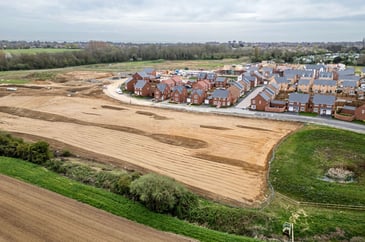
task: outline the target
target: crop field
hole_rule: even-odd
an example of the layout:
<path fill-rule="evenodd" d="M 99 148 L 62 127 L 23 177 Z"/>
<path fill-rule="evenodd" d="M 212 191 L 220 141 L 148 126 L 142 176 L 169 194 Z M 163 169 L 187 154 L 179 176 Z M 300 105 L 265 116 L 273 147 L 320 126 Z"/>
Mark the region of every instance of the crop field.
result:
<path fill-rule="evenodd" d="M 66 52 L 79 51 L 79 49 L 75 49 L 59 48 L 31 48 L 27 49 L 10 49 L 2 50 L 6 53 L 18 55 L 16 54 L 30 54 L 47 53 L 61 53 Z"/>
<path fill-rule="evenodd" d="M 267 180 L 268 160 L 272 149 L 280 139 L 299 127 L 299 124 L 264 120 L 247 119 L 214 115 L 205 115 L 141 107 L 117 105 L 113 102 L 98 99 L 57 96 L 17 96 L 9 95 L 1 98 L 0 116 L 1 118 L 0 129 L 4 130 L 32 135 L 62 142 L 75 148 L 113 158 L 114 162 L 123 167 L 145 171 L 150 171 L 169 176 L 185 184 L 200 194 L 213 199 L 236 205 L 256 205 L 264 200 L 267 187 Z"/>

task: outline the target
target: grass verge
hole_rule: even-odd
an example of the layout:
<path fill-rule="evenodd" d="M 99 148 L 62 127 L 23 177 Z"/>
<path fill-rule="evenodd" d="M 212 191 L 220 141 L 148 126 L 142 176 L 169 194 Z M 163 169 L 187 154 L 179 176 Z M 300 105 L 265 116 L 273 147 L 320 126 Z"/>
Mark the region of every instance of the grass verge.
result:
<path fill-rule="evenodd" d="M 117 195 L 107 191 L 82 184 L 51 172 L 44 168 L 18 159 L 4 157 L 0 157 L 0 173 L 16 178 L 52 191 L 95 207 L 139 223 L 161 230 L 183 235 L 197 239 L 201 241 L 256 241 L 256 240 L 239 236 L 219 232 L 196 226 L 169 216 L 152 212 L 140 204 L 132 201 L 122 196 Z"/>

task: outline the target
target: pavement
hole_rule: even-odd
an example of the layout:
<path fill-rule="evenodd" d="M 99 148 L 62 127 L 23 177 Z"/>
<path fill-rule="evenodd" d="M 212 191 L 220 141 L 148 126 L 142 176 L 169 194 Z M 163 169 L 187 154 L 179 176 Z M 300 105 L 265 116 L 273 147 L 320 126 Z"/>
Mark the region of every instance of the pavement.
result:
<path fill-rule="evenodd" d="M 176 110 L 183 110 L 192 112 L 209 113 L 213 113 L 234 116 L 267 119 L 285 121 L 292 121 L 323 125 L 365 134 L 365 125 L 342 121 L 323 116 L 313 117 L 303 116 L 296 113 L 278 113 L 262 112 L 252 111 L 247 109 L 247 104 L 255 94 L 259 92 L 261 88 L 257 88 L 238 104 L 234 107 L 228 108 L 216 108 L 204 105 L 200 106 L 193 106 L 185 104 L 171 104 L 167 101 L 155 103 L 150 100 L 135 98 L 126 93 L 118 94 L 116 90 L 126 79 L 118 80 L 107 86 L 103 91 L 108 96 L 124 103 L 138 105 L 155 107 Z"/>

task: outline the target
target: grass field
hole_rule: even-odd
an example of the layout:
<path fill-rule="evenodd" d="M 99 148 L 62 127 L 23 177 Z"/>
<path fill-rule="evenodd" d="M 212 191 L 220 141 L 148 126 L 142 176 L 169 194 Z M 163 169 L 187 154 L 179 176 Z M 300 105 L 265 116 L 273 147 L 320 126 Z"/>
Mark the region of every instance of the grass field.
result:
<path fill-rule="evenodd" d="M 29 80 L 21 79 L 10 79 L 12 80 L 4 79 L 0 79 L 0 84 L 25 84 L 29 82 Z"/>
<path fill-rule="evenodd" d="M 308 126 L 289 137 L 281 146 L 276 153 L 276 157 L 272 164 L 272 168 L 270 174 L 272 183 L 276 190 L 286 195 L 302 201 L 337 204 L 356 205 L 365 206 L 365 135 L 354 133 L 347 131 L 318 126 Z M 355 172 L 355 183 L 340 183 L 323 181 L 324 176 L 329 169 L 338 167 Z"/>
<path fill-rule="evenodd" d="M 6 53 L 17 55 L 20 54 L 29 54 L 46 53 L 60 53 L 67 52 L 78 51 L 81 49 L 76 49 L 58 48 L 32 48 L 28 49 L 8 49 L 2 50 Z"/>
<path fill-rule="evenodd" d="M 170 216 L 154 213 L 141 205 L 121 196 L 99 189 L 79 183 L 49 171 L 42 167 L 20 160 L 10 158 L 0 157 L 0 173 L 10 176 L 47 189 L 90 205 L 137 222 L 163 231 L 167 231 L 198 239 L 201 241 L 257 241 L 251 239 L 210 230 L 184 222 Z"/>

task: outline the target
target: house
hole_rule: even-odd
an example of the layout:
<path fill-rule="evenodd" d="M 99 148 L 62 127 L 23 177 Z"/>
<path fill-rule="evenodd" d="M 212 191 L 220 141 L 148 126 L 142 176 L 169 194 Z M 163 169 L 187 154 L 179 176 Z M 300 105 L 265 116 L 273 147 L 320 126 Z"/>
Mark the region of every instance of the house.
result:
<path fill-rule="evenodd" d="M 187 89 L 183 86 L 176 86 L 172 89 L 171 98 L 171 102 L 180 103 L 186 103 L 188 95 Z"/>
<path fill-rule="evenodd" d="M 286 101 L 278 100 L 271 100 L 268 106 L 265 107 L 265 111 L 268 112 L 273 112 L 280 113 L 285 112 L 287 104 L 287 102 Z"/>
<path fill-rule="evenodd" d="M 338 76 L 354 76 L 355 74 L 355 69 L 353 68 L 345 68 L 347 69 L 343 70 L 337 72 Z"/>
<path fill-rule="evenodd" d="M 217 75 L 213 72 L 209 72 L 208 74 L 207 72 L 207 77 L 206 78 L 209 82 L 214 83 L 214 82 L 217 77 Z"/>
<path fill-rule="evenodd" d="M 243 94 L 244 95 L 246 89 L 244 88 L 246 88 L 245 85 L 246 85 L 245 82 L 241 81 L 236 81 L 237 82 L 233 82 L 231 85 L 231 86 L 235 86 L 237 89 L 238 91 L 239 89 L 239 96 L 240 98 Z"/>
<path fill-rule="evenodd" d="M 309 71 L 313 73 L 313 77 L 317 79 L 320 72 L 325 72 L 327 69 L 325 65 L 321 64 L 314 65 L 312 64 L 307 64 L 309 65 L 305 65 L 304 68 L 307 71 Z"/>
<path fill-rule="evenodd" d="M 299 74 L 298 70 L 289 69 L 285 69 L 283 73 L 283 77 L 285 77 L 289 80 L 291 84 L 295 84 L 299 79 Z"/>
<path fill-rule="evenodd" d="M 150 67 L 146 67 L 148 68 L 145 68 L 141 71 L 143 72 L 150 76 L 152 76 L 156 77 L 157 74 L 155 69 Z"/>
<path fill-rule="evenodd" d="M 134 90 L 135 95 L 139 96 L 143 96 L 145 97 L 150 96 L 151 92 L 151 85 L 148 81 L 144 80 L 138 80 L 135 85 Z"/>
<path fill-rule="evenodd" d="M 197 78 L 198 82 L 199 80 L 203 80 L 207 78 L 207 73 L 205 72 L 199 72 Z"/>
<path fill-rule="evenodd" d="M 151 76 L 146 73 L 147 72 L 139 71 L 141 72 L 136 72 L 136 73 L 132 75 L 133 79 L 138 80 L 144 80 L 149 81 L 151 80 Z"/>
<path fill-rule="evenodd" d="M 229 93 L 230 91 L 231 97 L 231 104 L 236 104 L 239 99 L 241 95 L 241 90 L 239 86 L 240 85 L 231 85 L 228 89 Z"/>
<path fill-rule="evenodd" d="M 218 107 L 226 107 L 231 106 L 232 102 L 232 95 L 230 91 L 226 89 L 215 89 L 211 96 L 212 105 Z"/>
<path fill-rule="evenodd" d="M 355 110 L 355 118 L 356 120 L 360 120 L 365 121 L 365 104 L 359 107 Z"/>
<path fill-rule="evenodd" d="M 334 117 L 337 119 L 344 121 L 348 121 L 350 122 L 354 120 L 355 119 L 355 115 L 356 107 L 352 106 L 348 106 L 346 105 L 341 108 L 338 108 L 334 114 Z"/>
<path fill-rule="evenodd" d="M 337 85 L 337 81 L 333 80 L 327 80 L 317 79 L 313 81 L 312 91 L 315 93 L 336 93 Z"/>
<path fill-rule="evenodd" d="M 191 96 L 187 98 L 187 102 L 190 103 L 197 105 L 201 105 L 204 101 L 206 97 L 206 92 L 204 90 L 200 89 L 193 89 L 190 95 Z"/>
<path fill-rule="evenodd" d="M 175 85 L 176 87 L 175 82 L 175 81 L 171 79 L 164 79 L 166 80 L 162 80 L 161 83 L 163 83 L 169 86 L 171 90 Z"/>
<path fill-rule="evenodd" d="M 307 93 L 309 93 L 311 88 L 311 83 L 309 79 L 301 79 L 298 81 L 297 90 L 298 92 Z"/>
<path fill-rule="evenodd" d="M 313 97 L 313 104 L 312 111 L 313 113 L 317 113 L 321 115 L 332 115 L 333 112 L 335 107 L 335 103 L 336 97 L 333 95 L 315 94 Z"/>
<path fill-rule="evenodd" d="M 154 97 L 156 101 L 162 101 L 166 100 L 170 98 L 171 90 L 170 86 L 164 83 L 158 83 L 154 92 Z"/>
<path fill-rule="evenodd" d="M 273 79 L 273 83 L 274 81 L 278 86 L 280 91 L 288 91 L 289 89 L 289 85 L 291 82 L 288 78 L 284 77 L 281 77 L 277 76 Z"/>
<path fill-rule="evenodd" d="M 358 82 L 354 81 L 343 81 L 341 86 L 343 94 L 354 96 L 356 94 L 356 90 L 358 86 Z"/>
<path fill-rule="evenodd" d="M 315 72 L 308 70 L 298 70 L 298 75 L 300 79 L 307 79 L 314 80 L 315 76 L 316 76 Z"/>
<path fill-rule="evenodd" d="M 251 100 L 251 105 L 250 107 L 252 110 L 265 111 L 265 108 L 270 105 L 271 98 L 267 93 L 262 91 L 263 92 L 261 92 L 253 98 Z"/>
<path fill-rule="evenodd" d="M 269 67 L 264 67 L 259 71 L 261 72 L 263 76 L 268 77 L 272 76 L 273 74 L 273 68 Z"/>
<path fill-rule="evenodd" d="M 309 94 L 299 93 L 291 93 L 289 94 L 288 107 L 288 111 L 291 112 L 308 112 L 309 106 L 309 102 L 310 96 Z"/>
<path fill-rule="evenodd" d="M 216 78 L 214 83 L 216 88 L 225 88 L 227 86 L 228 80 L 226 77 L 218 77 Z"/>
<path fill-rule="evenodd" d="M 200 80 L 194 83 L 193 83 L 192 87 L 195 89 L 201 89 L 205 91 L 207 91 L 211 89 L 212 89 L 212 85 L 208 80 L 204 79 L 202 80 Z"/>
<path fill-rule="evenodd" d="M 175 84 L 175 86 L 182 86 L 183 84 L 183 82 L 180 76 L 175 75 L 171 77 L 171 79 Z"/>
<path fill-rule="evenodd" d="M 253 76 L 243 76 L 242 80 L 245 82 L 250 83 L 250 88 L 245 91 L 247 91 L 251 89 L 256 87 L 258 84 L 258 82 L 257 77 Z"/>
<path fill-rule="evenodd" d="M 333 72 L 320 72 L 318 76 L 318 79 L 327 80 L 334 80 L 334 76 Z"/>
<path fill-rule="evenodd" d="M 125 88 L 127 91 L 134 92 L 134 88 L 137 81 L 137 80 L 131 77 L 127 79 L 124 83 Z"/>

